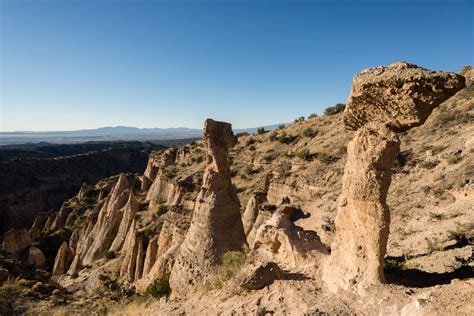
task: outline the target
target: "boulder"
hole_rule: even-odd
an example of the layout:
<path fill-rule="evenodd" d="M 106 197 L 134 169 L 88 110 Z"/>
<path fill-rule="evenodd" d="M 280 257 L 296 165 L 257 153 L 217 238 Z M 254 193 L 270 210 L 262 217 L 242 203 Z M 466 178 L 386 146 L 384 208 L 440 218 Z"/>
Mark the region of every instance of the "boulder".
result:
<path fill-rule="evenodd" d="M 34 247 L 29 247 L 25 256 L 27 264 L 32 265 L 33 265 L 38 268 L 40 268 L 44 267 L 46 263 L 46 259 L 44 254 L 43 253 L 40 248 Z"/>
<path fill-rule="evenodd" d="M 465 78 L 457 74 L 438 71 L 431 71 L 406 62 L 396 62 L 386 67 L 382 66 L 365 69 L 354 77 L 351 91 L 344 114 L 344 123 L 348 129 L 357 130 L 369 122 L 377 121 L 387 124 L 393 130 L 397 132 L 405 131 L 416 126 L 422 125 L 437 106 L 460 90 L 465 86 Z"/>
<path fill-rule="evenodd" d="M 273 261 L 287 269 L 303 268 L 307 266 L 319 265 L 320 263 L 328 254 L 327 250 L 321 242 L 316 232 L 306 230 L 296 225 L 283 213 L 277 211 L 270 219 L 265 222 L 258 228 L 252 250 L 258 253 L 258 256 L 266 260 Z"/>
<path fill-rule="evenodd" d="M 277 279 L 281 279 L 284 273 L 275 262 L 267 262 L 263 264 L 256 267 L 253 267 L 246 271 L 244 279 L 240 284 L 241 287 L 248 290 L 258 290 L 270 285 Z"/>
<path fill-rule="evenodd" d="M 173 291 L 177 296 L 186 295 L 190 288 L 203 281 L 221 262 L 223 254 L 229 251 L 241 250 L 246 243 L 246 239 L 240 213 L 240 203 L 231 181 L 230 169 L 228 157 L 230 149 L 238 142 L 232 131 L 231 124 L 206 119 L 203 135 L 203 139 L 207 152 L 206 168 L 204 172 L 202 188 L 197 198 L 192 221 L 185 238 L 178 252 L 170 278 L 170 284 Z"/>

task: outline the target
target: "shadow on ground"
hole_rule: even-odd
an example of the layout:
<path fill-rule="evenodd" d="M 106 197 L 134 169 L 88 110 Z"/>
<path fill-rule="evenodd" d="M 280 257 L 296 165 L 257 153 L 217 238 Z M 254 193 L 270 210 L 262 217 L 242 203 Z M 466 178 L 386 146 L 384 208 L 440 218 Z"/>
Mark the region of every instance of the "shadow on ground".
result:
<path fill-rule="evenodd" d="M 451 272 L 441 273 L 431 273 L 415 269 L 403 270 L 391 270 L 385 271 L 386 277 L 388 283 L 403 285 L 409 287 L 422 288 L 445 284 L 449 284 L 454 279 L 465 279 L 474 278 L 474 268 L 469 266 L 463 266 Z"/>

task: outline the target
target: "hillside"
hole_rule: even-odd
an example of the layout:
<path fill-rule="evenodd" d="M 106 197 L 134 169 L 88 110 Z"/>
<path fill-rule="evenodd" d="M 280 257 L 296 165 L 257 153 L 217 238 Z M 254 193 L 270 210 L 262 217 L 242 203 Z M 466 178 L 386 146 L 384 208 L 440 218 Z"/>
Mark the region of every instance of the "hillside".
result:
<path fill-rule="evenodd" d="M 256 315 L 275 314 L 395 314 L 400 315 L 439 314 L 471 314 L 474 291 L 473 253 L 474 207 L 474 124 L 474 70 L 463 74 L 467 78 L 466 87 L 435 109 L 423 125 L 398 133 L 402 145 L 391 169 L 392 175 L 387 200 L 390 211 L 390 230 L 384 268 L 387 284 L 373 286 L 361 292 L 347 291 L 332 293 L 322 279 L 321 254 L 334 253 L 335 220 L 341 201 L 348 143 L 359 132 L 345 130 L 343 112 L 301 119 L 271 131 L 251 134 L 241 133 L 235 143 L 229 128 L 223 123 L 206 121 L 205 140 L 151 153 L 144 174 L 122 173 L 81 188 L 77 195 L 64 202 L 59 212 L 48 214 L 40 227 L 39 248 L 54 239 L 54 246 L 44 251 L 48 260 L 42 268 L 52 273 L 52 283 L 60 290 L 52 297 L 30 293 L 31 303 L 18 293 L 18 305 L 34 311 L 82 312 L 86 307 L 99 312 L 168 315 L 188 314 L 193 315 L 252 313 Z M 184 241 L 189 249 L 219 249 L 199 239 L 199 229 L 222 228 L 226 219 L 215 220 L 211 216 L 214 208 L 228 211 L 219 198 L 231 199 L 235 189 L 249 249 L 227 257 L 205 282 L 193 284 L 183 297 L 173 292 L 170 298 L 142 300 L 137 293 L 146 297 L 168 294 L 156 281 L 177 282 L 172 272 L 176 259 L 181 267 L 188 267 L 180 277 L 197 268 L 193 258 L 177 256 Z M 248 272 L 266 260 L 276 263 L 279 269 L 265 270 L 256 283 L 271 280 L 257 290 L 249 286 Z M 215 238 L 231 234 L 227 229 L 210 235 Z M 228 173 L 232 179 L 232 189 L 223 178 Z M 195 225 L 192 236 L 187 235 L 190 226 Z M 44 286 L 44 292 L 52 292 L 54 287 Z M 20 252 L 32 247 L 26 242 Z M 21 276 L 20 272 L 9 272 L 13 277 Z M 213 256 L 205 252 L 204 261 Z M 90 166 L 87 159 L 80 166 Z M 198 209 L 200 215 L 191 220 Z M 49 257 L 58 252 L 54 261 Z M 26 234 L 34 235 L 33 229 Z"/>

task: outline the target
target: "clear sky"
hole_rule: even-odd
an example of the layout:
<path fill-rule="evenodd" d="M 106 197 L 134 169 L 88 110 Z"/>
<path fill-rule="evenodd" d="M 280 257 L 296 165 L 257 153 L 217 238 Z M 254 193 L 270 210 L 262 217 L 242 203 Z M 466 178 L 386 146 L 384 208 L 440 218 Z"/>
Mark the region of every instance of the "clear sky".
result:
<path fill-rule="evenodd" d="M 388 64 L 402 59 L 432 69 L 458 71 L 466 64 L 473 64 L 473 0 L 352 1 L 230 1 L 196 1 L 42 0 L 0 0 L 1 41 L 0 88 L 0 131 L 25 130 L 69 130 L 121 125 L 141 127 L 175 127 L 182 126 L 200 128 L 206 117 L 232 122 L 235 128 L 251 127 L 290 121 L 299 116 L 322 112 L 324 108 L 347 99 L 353 75 L 366 67 Z"/>

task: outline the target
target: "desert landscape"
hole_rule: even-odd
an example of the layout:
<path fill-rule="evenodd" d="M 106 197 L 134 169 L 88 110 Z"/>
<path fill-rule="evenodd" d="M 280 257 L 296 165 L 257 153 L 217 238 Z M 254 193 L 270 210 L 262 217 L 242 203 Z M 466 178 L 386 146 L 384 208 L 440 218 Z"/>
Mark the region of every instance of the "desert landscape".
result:
<path fill-rule="evenodd" d="M 474 186 L 474 124 L 474 69 L 466 66 L 459 74 L 425 69 L 405 61 L 361 70 L 354 78 L 347 103 L 327 108 L 324 115 L 312 114 L 271 130 L 260 129 L 254 133 L 234 133 L 229 123 L 206 119 L 201 140 L 151 151 L 143 173 L 138 166 L 82 186 L 59 207 L 48 212 L 23 212 L 21 203 L 9 209 L 10 214 L 18 213 L 33 223 L 20 228 L 5 223 L 0 256 L 0 315 L 35 314 L 73 315 L 78 314 L 147 315 L 472 315 L 474 290 Z M 1 178 L 6 183 L 15 179 Z"/>

